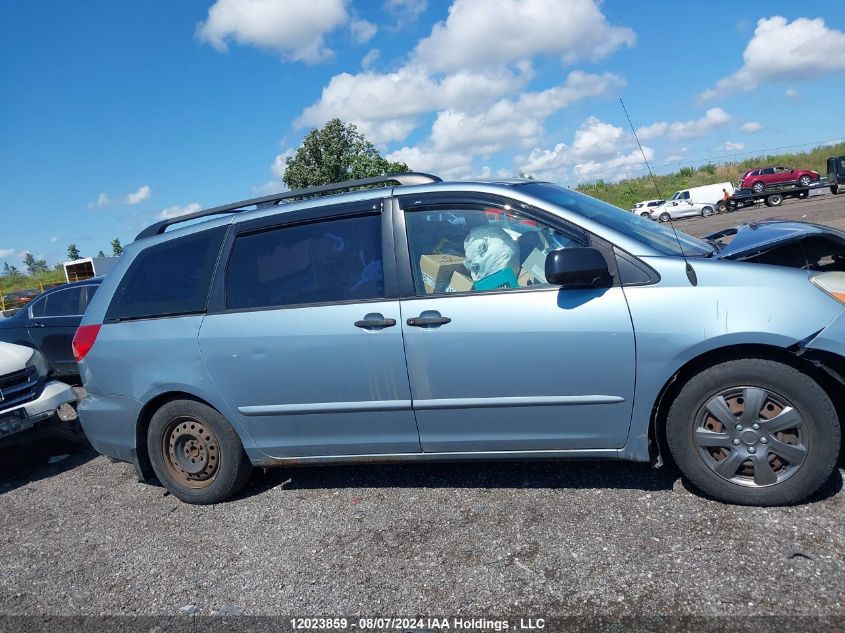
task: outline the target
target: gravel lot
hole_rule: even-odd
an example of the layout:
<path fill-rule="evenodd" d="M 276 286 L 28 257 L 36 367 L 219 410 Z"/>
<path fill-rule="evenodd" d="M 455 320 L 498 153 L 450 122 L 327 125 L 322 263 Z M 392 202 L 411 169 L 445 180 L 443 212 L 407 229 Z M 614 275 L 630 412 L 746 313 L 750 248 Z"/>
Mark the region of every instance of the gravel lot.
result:
<path fill-rule="evenodd" d="M 0 614 L 99 615 L 178 615 L 195 609 L 197 614 L 269 615 L 398 614 L 547 617 L 565 614 L 616 616 L 666 614 L 739 615 L 845 615 L 845 494 L 841 493 L 842 468 L 816 497 L 800 507 L 763 509 L 725 506 L 689 492 L 671 469 L 612 462 L 387 465 L 277 470 L 258 474 L 237 500 L 209 508 L 183 505 L 160 488 L 137 483 L 130 465 L 113 464 L 88 449 L 51 464 L 25 453 L 4 457 L 0 469 Z M 804 219 L 845 228 L 845 196 L 827 197 L 677 223 L 678 228 L 699 235 L 761 217 Z"/>

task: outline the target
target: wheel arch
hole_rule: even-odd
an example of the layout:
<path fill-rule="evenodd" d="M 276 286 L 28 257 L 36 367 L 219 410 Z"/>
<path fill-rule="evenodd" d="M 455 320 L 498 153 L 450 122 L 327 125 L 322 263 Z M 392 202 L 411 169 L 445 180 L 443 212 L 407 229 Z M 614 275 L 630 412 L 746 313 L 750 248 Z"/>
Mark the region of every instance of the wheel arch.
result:
<path fill-rule="evenodd" d="M 219 409 L 206 400 L 194 394 L 183 391 L 173 390 L 158 394 L 145 403 L 139 413 L 135 427 L 136 455 L 141 475 L 146 482 L 156 478 L 150 460 L 147 442 L 147 434 L 151 420 L 156 411 L 169 402 L 176 400 L 189 400 L 203 404 L 217 411 L 226 417 Z"/>
<path fill-rule="evenodd" d="M 704 369 L 722 362 L 747 358 L 755 358 L 780 362 L 807 374 L 821 386 L 835 406 L 841 427 L 845 430 L 845 359 L 830 353 L 804 349 L 796 346 L 786 348 L 763 344 L 738 344 L 711 349 L 689 360 L 676 371 L 662 387 L 653 405 L 648 434 L 651 462 L 658 465 L 665 461 L 672 461 L 666 438 L 666 425 L 669 408 L 687 380 Z"/>

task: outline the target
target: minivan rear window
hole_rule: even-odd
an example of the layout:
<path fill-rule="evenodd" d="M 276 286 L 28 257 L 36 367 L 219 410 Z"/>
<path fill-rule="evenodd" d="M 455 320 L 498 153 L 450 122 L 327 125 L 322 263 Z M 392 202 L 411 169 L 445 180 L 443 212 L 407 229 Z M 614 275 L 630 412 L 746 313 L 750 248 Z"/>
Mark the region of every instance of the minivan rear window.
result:
<path fill-rule="evenodd" d="M 196 313 L 200 313 L 206 310 L 211 280 L 227 227 L 222 226 L 164 242 L 150 247 L 138 254 L 127 270 L 115 292 L 105 318 L 106 322 Z"/>

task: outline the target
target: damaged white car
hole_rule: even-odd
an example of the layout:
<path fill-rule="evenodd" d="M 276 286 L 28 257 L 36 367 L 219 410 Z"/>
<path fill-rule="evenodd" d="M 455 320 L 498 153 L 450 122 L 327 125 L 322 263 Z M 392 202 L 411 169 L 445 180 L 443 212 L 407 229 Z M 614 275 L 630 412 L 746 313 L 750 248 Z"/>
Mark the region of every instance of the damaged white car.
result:
<path fill-rule="evenodd" d="M 76 443 L 84 443 L 84 435 L 78 422 L 75 407 L 78 398 L 72 387 L 62 382 L 50 379 L 49 365 L 43 355 L 38 351 L 27 347 L 0 342 L 0 447 L 26 443 L 48 436 L 55 436 Z"/>

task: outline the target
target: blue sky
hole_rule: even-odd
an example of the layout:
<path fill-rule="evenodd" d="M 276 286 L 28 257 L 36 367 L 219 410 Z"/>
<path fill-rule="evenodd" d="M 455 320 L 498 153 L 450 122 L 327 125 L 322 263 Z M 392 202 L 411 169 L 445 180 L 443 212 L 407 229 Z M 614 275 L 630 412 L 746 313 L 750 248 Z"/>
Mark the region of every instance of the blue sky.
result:
<path fill-rule="evenodd" d="M 0 3 L 0 218 L 0 261 L 17 264 L 26 250 L 54 262 L 63 261 L 67 244 L 75 241 L 84 256 L 107 250 L 113 236 L 129 243 L 141 228 L 159 217 L 280 190 L 280 167 L 308 130 L 335 115 L 357 124 L 390 158 L 405 160 L 412 168 L 454 178 L 523 172 L 564 183 L 642 174 L 642 162 L 617 99 L 623 97 L 653 166 L 664 171 L 713 159 L 741 158 L 767 148 L 810 145 L 842 138 L 841 107 L 845 93 L 845 15 L 791 2 L 737 3 L 732 1 L 699 3 L 568 0 L 160 0 L 89 0 L 82 3 L 6 0 Z"/>

